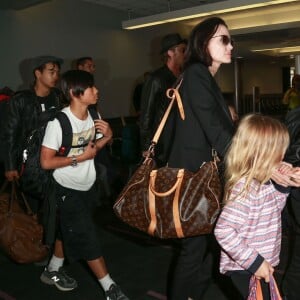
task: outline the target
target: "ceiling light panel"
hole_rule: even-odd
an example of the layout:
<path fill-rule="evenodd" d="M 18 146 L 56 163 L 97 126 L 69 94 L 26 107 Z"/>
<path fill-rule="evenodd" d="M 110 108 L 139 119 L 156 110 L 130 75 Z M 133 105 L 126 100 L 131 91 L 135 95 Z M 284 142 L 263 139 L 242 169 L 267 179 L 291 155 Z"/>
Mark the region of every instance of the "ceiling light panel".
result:
<path fill-rule="evenodd" d="M 171 11 L 179 10 L 193 7 L 205 4 L 218 2 L 225 1 L 223 0 L 169 0 L 171 1 L 165 0 L 125 0 L 127 1 L 121 0 L 85 0 L 83 1 L 105 6 L 124 11 L 128 11 L 128 9 L 132 14 L 140 17 L 164 13 Z"/>
<path fill-rule="evenodd" d="M 240 0 L 229 0 L 225 1 L 221 1 L 204 5 L 197 6 L 195 7 L 172 11 L 170 12 L 138 18 L 122 22 L 123 29 L 135 29 L 150 26 L 179 21 L 196 18 L 205 17 L 211 15 L 230 13 L 232 12 L 249 10 L 260 7 L 266 7 L 274 5 L 283 4 L 281 3 L 299 2 L 299 0 L 271 0 L 267 1 L 255 0 L 250 0 L 246 1 Z"/>

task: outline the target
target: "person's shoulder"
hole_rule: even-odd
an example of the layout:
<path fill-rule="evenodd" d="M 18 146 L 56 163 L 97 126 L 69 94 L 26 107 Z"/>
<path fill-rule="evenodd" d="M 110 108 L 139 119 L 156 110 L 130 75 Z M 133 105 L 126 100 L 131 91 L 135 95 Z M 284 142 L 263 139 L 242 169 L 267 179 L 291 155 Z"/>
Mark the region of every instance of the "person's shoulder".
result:
<path fill-rule="evenodd" d="M 60 109 L 67 106 L 68 105 L 68 101 L 66 101 L 66 99 L 62 91 L 59 89 L 55 87 L 50 89 L 50 96 L 53 102 L 54 100 L 55 102 L 55 106 L 59 108 Z"/>
<path fill-rule="evenodd" d="M 246 178 L 244 177 L 240 177 L 242 178 L 239 178 L 233 186 L 232 190 L 236 193 L 240 193 L 243 189 L 246 182 Z"/>
<path fill-rule="evenodd" d="M 240 194 L 244 189 L 247 182 L 247 178 L 244 176 L 240 178 L 239 178 L 234 185 L 232 189 L 233 193 L 238 194 Z M 251 192 L 257 192 L 257 191 L 261 185 L 257 180 L 253 179 L 248 184 L 248 191 Z"/>
<path fill-rule="evenodd" d="M 247 181 L 246 177 L 241 177 L 233 186 L 231 190 L 229 199 L 234 201 L 232 202 L 237 203 L 242 203 L 242 205 L 244 205 L 248 206 L 251 201 L 250 199 L 253 198 L 253 195 L 257 195 L 258 190 L 260 186 L 255 180 L 251 181 L 248 187 L 247 192 L 245 190 L 245 186 Z"/>
<path fill-rule="evenodd" d="M 10 100 L 13 103 L 22 103 L 22 102 L 26 103 L 34 101 L 36 99 L 36 95 L 34 91 L 30 89 L 23 89 L 25 90 L 20 90 L 14 93 Z"/>
<path fill-rule="evenodd" d="M 288 98 L 297 97 L 298 95 L 298 94 L 297 90 L 293 87 L 289 88 L 286 92 L 285 91 L 284 98 Z"/>
<path fill-rule="evenodd" d="M 143 90 L 146 86 L 147 89 L 147 87 L 156 85 L 159 86 L 161 85 L 162 81 L 165 81 L 164 77 L 166 76 L 164 74 L 162 68 L 160 68 L 155 70 L 148 75 L 147 79 L 143 85 Z"/>
<path fill-rule="evenodd" d="M 288 125 L 295 122 L 300 123 L 300 106 L 297 107 L 293 109 L 288 112 L 285 118 L 285 124 Z"/>
<path fill-rule="evenodd" d="M 206 82 L 211 82 L 213 78 L 208 69 L 206 66 L 200 63 L 196 63 L 189 66 L 184 70 L 183 75 L 183 82 L 186 80 L 190 80 L 192 81 L 201 79 L 201 82 L 208 81 Z"/>
<path fill-rule="evenodd" d="M 205 74 L 209 74 L 209 70 L 208 69 L 204 64 L 200 63 L 195 63 L 193 64 L 186 68 L 187 69 L 183 72 L 185 73 L 200 72 Z"/>
<path fill-rule="evenodd" d="M 15 92 L 13 96 L 15 98 L 28 97 L 32 97 L 36 95 L 34 91 L 35 90 L 29 89 L 23 89 L 25 90 L 20 90 Z"/>
<path fill-rule="evenodd" d="M 60 113 L 64 113 L 65 114 L 69 117 L 71 116 L 70 106 L 66 106 L 68 107 L 63 107 L 65 108 L 61 109 Z"/>
<path fill-rule="evenodd" d="M 61 102 L 63 98 L 64 100 L 64 95 L 62 91 L 59 89 L 55 87 L 53 88 L 51 88 L 50 92 L 53 96 L 57 98 L 58 98 Z"/>
<path fill-rule="evenodd" d="M 172 73 L 166 65 L 164 65 L 155 70 L 150 74 L 149 75 L 150 79 L 152 76 L 152 79 L 158 78 L 161 79 L 159 78 L 164 78 L 170 74 L 172 74 Z"/>
<path fill-rule="evenodd" d="M 63 94 L 61 90 L 55 87 L 51 89 L 51 93 L 52 93 L 57 96 L 63 96 Z"/>
<path fill-rule="evenodd" d="M 163 65 L 154 70 L 148 75 L 150 76 L 154 76 L 161 73 L 165 71 L 166 67 L 167 66 Z"/>

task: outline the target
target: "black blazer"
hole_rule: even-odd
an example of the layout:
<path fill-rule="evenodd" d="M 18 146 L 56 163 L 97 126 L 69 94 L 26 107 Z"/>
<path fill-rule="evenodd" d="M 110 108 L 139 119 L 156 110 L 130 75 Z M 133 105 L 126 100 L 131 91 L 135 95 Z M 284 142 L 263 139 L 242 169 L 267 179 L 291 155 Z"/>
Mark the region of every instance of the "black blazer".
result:
<path fill-rule="evenodd" d="M 287 113 L 285 120 L 285 125 L 287 126 L 289 133 L 290 139 L 290 143 L 285 155 L 284 161 L 286 161 L 290 163 L 294 166 L 300 166 L 300 107 L 296 107 Z"/>
<path fill-rule="evenodd" d="M 200 63 L 192 65 L 185 70 L 183 77 L 183 81 L 179 91 L 181 96 L 185 113 L 185 120 L 181 120 L 177 109 L 176 111 L 175 122 L 174 140 L 168 162 L 170 167 L 184 168 L 193 172 L 197 171 L 203 162 L 212 160 L 211 149 L 213 148 L 217 150 L 219 156 L 223 157 L 234 133 L 234 127 L 228 107 L 214 78 L 209 71 L 207 67 Z"/>

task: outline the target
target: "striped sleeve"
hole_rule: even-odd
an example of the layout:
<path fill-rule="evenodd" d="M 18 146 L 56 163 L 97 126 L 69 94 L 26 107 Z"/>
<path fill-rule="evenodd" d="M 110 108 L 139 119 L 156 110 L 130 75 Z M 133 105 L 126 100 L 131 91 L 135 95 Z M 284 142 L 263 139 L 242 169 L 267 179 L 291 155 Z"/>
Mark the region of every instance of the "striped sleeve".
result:
<path fill-rule="evenodd" d="M 218 242 L 223 250 L 237 263 L 244 269 L 248 269 L 254 262 L 258 256 L 258 252 L 254 249 L 249 247 L 239 233 L 240 229 L 248 219 L 250 208 L 247 201 L 241 201 L 237 199 L 229 202 L 224 208 L 217 222 L 214 233 Z"/>

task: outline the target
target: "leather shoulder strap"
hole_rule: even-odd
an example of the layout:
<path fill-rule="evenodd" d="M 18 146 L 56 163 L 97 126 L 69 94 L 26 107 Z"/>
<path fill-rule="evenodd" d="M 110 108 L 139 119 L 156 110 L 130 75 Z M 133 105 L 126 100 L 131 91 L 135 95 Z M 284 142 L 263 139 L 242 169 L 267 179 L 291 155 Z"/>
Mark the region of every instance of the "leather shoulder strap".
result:
<path fill-rule="evenodd" d="M 156 131 L 152 140 L 152 144 L 150 147 L 154 144 L 157 144 L 157 142 L 161 134 L 166 122 L 169 115 L 174 102 L 175 102 L 176 100 L 180 115 L 183 120 L 185 119 L 184 109 L 182 103 L 181 97 L 180 96 L 179 91 L 178 91 L 182 83 L 183 79 L 182 78 L 175 88 L 171 88 L 166 91 L 166 93 L 167 97 L 171 100 L 169 105 L 165 112 L 161 121 Z"/>

